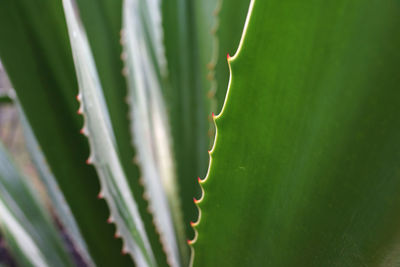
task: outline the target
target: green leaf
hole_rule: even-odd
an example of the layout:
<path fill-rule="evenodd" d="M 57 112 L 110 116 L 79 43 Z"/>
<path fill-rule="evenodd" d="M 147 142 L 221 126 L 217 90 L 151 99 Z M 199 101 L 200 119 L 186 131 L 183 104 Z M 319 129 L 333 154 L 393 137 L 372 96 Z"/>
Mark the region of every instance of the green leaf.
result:
<path fill-rule="evenodd" d="M 108 222 L 116 222 L 117 228 L 116 236 L 121 236 L 124 242 L 123 253 L 129 253 L 139 266 L 156 266 L 155 259 L 149 242 L 135 201 L 129 187 L 126 176 L 119 158 L 118 148 L 117 147 L 102 89 L 95 65 L 86 35 L 78 18 L 76 10 L 70 0 L 64 0 L 63 3 L 71 44 L 80 91 L 78 98 L 81 102 L 81 106 L 78 112 L 83 114 L 85 119 L 84 125 L 82 129 L 82 133 L 88 136 L 91 149 L 91 153 L 87 162 L 94 165 L 98 173 L 102 187 L 98 197 L 104 197 L 110 207 L 111 214 Z"/>
<path fill-rule="evenodd" d="M 400 2 L 396 0 L 346 1 L 301 1 L 253 0 L 250 17 L 237 53 L 230 61 L 232 75 L 226 101 L 222 113 L 215 119 L 217 134 L 208 175 L 202 182 L 204 194 L 198 204 L 202 212 L 196 225 L 197 237 L 193 242 L 194 254 L 194 266 L 395 266 L 399 265 L 400 217 L 398 210 L 400 203 L 400 125 L 399 121 L 400 77 L 398 73 L 400 66 L 400 36 L 398 27 L 400 23 Z"/>
<path fill-rule="evenodd" d="M 206 150 L 209 148 L 213 134 L 213 124 L 211 115 L 223 101 L 225 95 L 228 78 L 228 72 L 225 59 L 227 50 L 237 46 L 236 42 L 232 42 L 232 35 L 237 42 L 240 36 L 246 10 L 248 2 L 243 1 L 239 4 L 233 1 L 213 1 L 209 0 L 199 1 L 168 0 L 163 2 L 163 14 L 164 38 L 168 69 L 168 77 L 169 86 L 166 86 L 165 94 L 172 127 L 173 138 L 177 161 L 177 171 L 184 211 L 185 223 L 188 224 L 196 218 L 196 211 L 191 201 L 193 197 L 200 195 L 196 177 L 205 175 L 206 171 L 207 157 Z M 187 236 L 192 237 L 190 226 L 187 232 Z"/>
<path fill-rule="evenodd" d="M 28 119 L 41 146 L 52 171 L 76 219 L 80 230 L 88 245 L 89 252 L 97 264 L 126 266 L 130 264 L 130 257 L 122 257 L 120 252 L 120 240 L 113 239 L 114 226 L 105 224 L 109 212 L 104 201 L 99 201 L 96 197 L 99 191 L 99 181 L 93 168 L 84 164 L 89 152 L 86 138 L 78 133 L 82 124 L 81 119 L 76 113 L 78 105 L 75 99 L 78 91 L 68 39 L 62 7 L 60 1 L 41 0 L 34 2 L 26 0 L 5 0 L 0 3 L 0 35 L 3 39 L 0 43 L 0 57 L 20 100 Z"/>
<path fill-rule="evenodd" d="M 20 175 L 6 153 L 2 143 L 0 143 L 0 229 L 3 233 L 7 242 L 10 247 L 15 260 L 22 266 L 72 266 L 72 260 L 65 247 L 59 235 L 43 205 L 39 200 L 28 181 Z"/>

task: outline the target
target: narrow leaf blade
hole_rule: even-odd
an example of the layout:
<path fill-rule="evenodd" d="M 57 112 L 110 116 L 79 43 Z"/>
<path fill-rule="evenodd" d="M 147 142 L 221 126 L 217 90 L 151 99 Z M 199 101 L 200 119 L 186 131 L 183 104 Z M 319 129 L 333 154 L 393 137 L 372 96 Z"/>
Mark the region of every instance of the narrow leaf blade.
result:
<path fill-rule="evenodd" d="M 54 176 L 51 172 L 30 125 L 21 106 L 17 100 L 13 100 L 17 106 L 20 120 L 23 128 L 24 138 L 30 157 L 51 201 L 51 204 L 58 219 L 59 219 L 67 234 L 72 240 L 73 245 L 88 266 L 94 266 L 94 262 L 90 255 L 85 241 L 80 231 L 75 218 L 62 192 L 59 187 L 57 182 Z"/>
<path fill-rule="evenodd" d="M 11 248 L 12 252 L 19 263 L 24 265 L 41 266 L 72 266 L 72 260 L 56 229 L 44 207 L 31 187 L 28 181 L 19 174 L 6 152 L 1 142 L 0 144 L 0 229 L 4 234 L 7 242 Z"/>
<path fill-rule="evenodd" d="M 171 266 L 181 266 L 180 255 L 184 255 L 188 252 L 178 250 L 186 248 L 183 221 L 177 187 L 174 157 L 172 151 L 172 141 L 163 93 L 166 85 L 165 80 L 166 71 L 164 49 L 162 41 L 161 6 L 160 1 L 148 1 L 126 0 L 124 4 L 123 25 L 123 40 L 128 86 L 130 110 L 132 121 L 131 130 L 137 152 L 137 159 L 141 167 L 145 189 L 148 195 L 149 208 L 153 215 L 155 224 L 160 234 L 162 244 L 167 255 L 167 260 Z"/>
<path fill-rule="evenodd" d="M 95 198 L 99 191 L 99 182 L 94 168 L 85 164 L 88 153 L 87 139 L 78 133 L 83 120 L 76 114 L 78 107 L 76 97 L 78 90 L 61 1 L 41 0 L 34 2 L 27 0 L 16 1 L 7 0 L 1 2 L 0 7 L 0 56 L 14 88 L 25 111 L 29 122 L 39 142 L 48 163 L 77 221 L 79 228 L 87 243 L 90 253 L 97 264 L 129 266 L 130 257 L 122 257 L 120 251 L 120 240 L 113 239 L 114 227 L 105 222 L 109 213 L 106 203 Z"/>
<path fill-rule="evenodd" d="M 117 224 L 117 230 L 123 239 L 124 243 L 123 252 L 129 253 L 139 266 L 155 266 L 155 260 L 137 207 L 120 161 L 117 147 L 102 89 L 97 73 L 96 68 L 86 36 L 73 5 L 71 0 L 64 0 L 63 2 L 71 44 L 80 91 L 78 98 L 81 102 L 81 110 L 85 119 L 85 123 L 82 129 L 82 133 L 88 136 L 89 141 L 91 148 L 91 153 L 87 162 L 94 165 L 98 173 L 102 187 L 99 196 L 104 197 L 110 207 L 111 215 L 109 221 Z"/>
<path fill-rule="evenodd" d="M 197 177 L 205 175 L 207 167 L 207 150 L 210 144 L 208 135 L 209 125 L 208 118 L 211 114 L 209 109 L 208 102 L 202 82 L 198 45 L 196 38 L 195 1 L 177 0 L 164 0 L 162 4 L 162 19 L 165 49 L 168 71 L 168 77 L 169 86 L 165 88 L 165 95 L 171 126 L 176 162 L 177 173 L 187 238 L 191 238 L 194 235 L 189 223 L 197 218 L 197 211 L 193 202 L 193 197 L 199 195 L 200 191 L 197 181 Z"/>

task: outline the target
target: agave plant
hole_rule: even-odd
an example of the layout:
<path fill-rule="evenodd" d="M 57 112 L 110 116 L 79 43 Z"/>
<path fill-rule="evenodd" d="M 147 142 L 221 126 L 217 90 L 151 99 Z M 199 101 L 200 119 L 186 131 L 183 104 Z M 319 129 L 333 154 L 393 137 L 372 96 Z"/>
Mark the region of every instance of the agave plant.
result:
<path fill-rule="evenodd" d="M 199 1 L 177 0 L 71 0 L 53 1 L 5 0 L 0 3 L 0 57 L 7 71 L 16 93 L 11 102 L 18 108 L 28 149 L 51 203 L 51 207 L 44 205 L 30 181 L 12 162 L 4 148 L 0 145 L 0 228 L 13 259 L 21 266 L 214 266 L 400 266 L 400 174 L 399 170 L 400 150 L 400 51 L 400 2 L 396 0 L 347 0 L 327 1 L 305 0 Z M 3 96 L 8 105 L 11 98 Z"/>

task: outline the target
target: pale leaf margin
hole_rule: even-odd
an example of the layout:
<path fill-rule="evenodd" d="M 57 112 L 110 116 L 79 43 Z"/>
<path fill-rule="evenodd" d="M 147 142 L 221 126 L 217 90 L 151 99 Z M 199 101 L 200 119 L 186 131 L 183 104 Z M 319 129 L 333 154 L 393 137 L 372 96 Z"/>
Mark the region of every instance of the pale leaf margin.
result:
<path fill-rule="evenodd" d="M 24 137 L 29 154 L 41 181 L 45 187 L 48 195 L 51 201 L 51 204 L 54 209 L 54 211 L 72 242 L 75 248 L 84 261 L 89 266 L 95 266 L 94 262 L 89 252 L 85 241 L 80 231 L 73 214 L 62 192 L 59 187 L 57 182 L 48 165 L 42 151 L 41 150 L 38 142 L 28 121 L 21 105 L 15 95 L 13 98 L 14 103 L 18 110 L 19 116 L 23 130 Z"/>
<path fill-rule="evenodd" d="M 230 74 L 228 87 L 224 103 L 221 112 L 217 115 L 213 115 L 213 119 L 215 127 L 215 134 L 214 143 L 212 148 L 209 152 L 209 164 L 208 171 L 204 179 L 199 179 L 199 183 L 201 188 L 201 198 L 197 200 L 194 200 L 197 207 L 199 211 L 199 215 L 197 221 L 192 223 L 191 225 L 195 231 L 195 235 L 193 239 L 188 242 L 191 248 L 191 253 L 190 266 L 193 266 L 195 255 L 195 251 L 192 244 L 195 244 L 198 237 L 198 232 L 196 228 L 201 221 L 201 215 L 202 213 L 199 207 L 199 203 L 201 203 L 205 196 L 205 191 L 201 185 L 207 180 L 209 176 L 209 172 L 212 166 L 212 161 L 213 163 L 212 156 L 213 152 L 218 141 L 218 128 L 215 122 L 219 118 L 223 115 L 226 104 L 229 99 L 231 84 L 232 75 L 231 66 L 231 62 L 235 60 L 239 54 L 241 50 L 244 41 L 251 16 L 254 5 L 255 0 L 251 0 L 247 15 L 246 20 L 240 42 L 237 50 L 234 56 L 227 55 L 227 60 Z"/>
<path fill-rule="evenodd" d="M 176 180 L 176 173 L 166 106 L 164 100 L 162 92 L 165 85 L 165 77 L 167 73 L 163 42 L 161 19 L 161 2 L 157 0 L 125 0 L 123 6 L 123 27 L 122 42 L 124 50 L 122 57 L 125 63 L 125 68 L 123 72 L 127 77 L 128 87 L 128 101 L 130 105 L 131 130 L 138 155 L 137 159 L 143 174 L 142 180 L 146 191 L 149 196 L 149 210 L 153 215 L 155 225 L 160 234 L 162 246 L 166 253 L 169 266 L 181 266 L 181 256 L 186 255 L 185 251 L 183 217 L 178 196 L 178 186 Z"/>
<path fill-rule="evenodd" d="M 0 228 L 10 249 L 15 260 L 21 265 L 44 266 L 72 266 L 72 259 L 70 254 L 68 254 L 65 246 L 48 213 L 43 204 L 38 197 L 29 180 L 22 176 L 11 160 L 2 143 L 0 141 Z"/>
<path fill-rule="evenodd" d="M 85 32 L 79 19 L 76 8 L 71 0 L 63 0 L 63 3 L 78 81 L 80 93 L 77 98 L 81 102 L 81 106 L 78 112 L 83 114 L 85 121 L 82 129 L 82 133 L 88 136 L 91 152 L 87 162 L 89 164 L 93 164 L 99 176 L 102 189 L 98 197 L 104 197 L 110 208 L 111 214 L 108 223 L 116 222 L 117 230 L 116 236 L 121 236 L 124 242 L 123 253 L 129 253 L 138 266 L 156 266 L 156 262 L 136 204 L 129 186 L 119 158 L 114 135 L 111 125 L 108 112 L 94 61 Z"/>

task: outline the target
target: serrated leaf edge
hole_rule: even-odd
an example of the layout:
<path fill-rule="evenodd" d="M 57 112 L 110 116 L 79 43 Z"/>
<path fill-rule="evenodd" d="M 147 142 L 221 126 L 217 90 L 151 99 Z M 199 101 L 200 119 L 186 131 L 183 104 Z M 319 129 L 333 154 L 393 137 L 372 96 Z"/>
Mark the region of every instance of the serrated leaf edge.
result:
<path fill-rule="evenodd" d="M 214 24 L 211 29 L 210 33 L 212 37 L 212 53 L 210 61 L 207 64 L 207 77 L 206 77 L 210 84 L 209 89 L 207 93 L 207 97 L 210 102 L 210 112 L 216 112 L 217 104 L 216 93 L 218 89 L 218 85 L 215 74 L 215 68 L 218 63 L 219 53 L 220 53 L 219 48 L 219 39 L 217 34 L 219 29 L 220 24 L 219 19 L 219 15 L 223 5 L 223 0 L 217 0 L 217 3 L 212 15 L 215 20 Z M 212 142 L 211 139 L 214 135 L 216 130 L 215 129 L 213 118 L 210 116 L 208 116 L 209 126 L 208 134 L 210 138 L 210 142 Z"/>
<path fill-rule="evenodd" d="M 197 221 L 190 223 L 195 233 L 193 240 L 188 240 L 187 242 L 191 249 L 191 253 L 190 266 L 193 266 L 195 255 L 194 245 L 195 245 L 199 235 L 197 228 L 200 225 L 202 216 L 201 204 L 205 197 L 206 197 L 206 193 L 202 185 L 208 181 L 209 177 L 210 171 L 212 167 L 213 159 L 212 155 L 217 145 L 218 141 L 218 125 L 217 120 L 223 116 L 226 104 L 229 100 L 230 93 L 232 80 L 232 64 L 237 58 L 243 46 L 244 41 L 254 5 L 256 0 L 251 0 L 244 28 L 238 48 L 234 56 L 232 58 L 228 53 L 227 58 L 227 62 L 229 67 L 229 71 L 230 75 L 229 80 L 228 87 L 224 103 L 221 112 L 217 115 L 212 114 L 212 118 L 215 126 L 215 134 L 214 143 L 212 148 L 209 152 L 209 165 L 207 173 L 204 179 L 198 179 L 199 185 L 201 189 L 201 196 L 199 200 L 194 198 L 194 202 L 199 211 L 199 215 Z"/>
<path fill-rule="evenodd" d="M 123 29 L 121 33 L 121 43 L 123 50 L 121 57 L 124 63 L 123 75 L 127 77 L 128 87 L 127 101 L 130 108 L 129 117 L 132 123 L 133 144 L 138 152 L 136 158 L 143 175 L 142 179 L 144 187 L 144 197 L 148 203 L 148 212 L 153 216 L 153 223 L 159 235 L 161 246 L 167 257 L 167 263 L 171 266 L 180 266 L 179 247 L 177 238 L 179 234 L 178 223 L 181 219 L 180 209 L 172 204 L 179 204 L 176 191 L 175 168 L 172 159 L 173 158 L 169 144 L 170 139 L 165 108 L 162 96 L 161 85 L 157 81 L 157 69 L 162 76 L 166 71 L 166 61 L 162 44 L 162 32 L 158 31 L 157 24 L 162 22 L 157 9 L 160 2 L 125 0 L 123 4 L 124 8 L 123 19 Z M 144 45 L 144 37 L 145 26 L 152 27 L 154 31 L 149 38 L 154 47 L 155 65 L 149 64 L 148 60 L 151 56 L 151 49 Z M 133 11 L 140 13 L 144 7 L 147 12 L 149 7 L 154 7 L 152 19 L 143 21 L 132 14 Z M 152 138 L 152 147 L 148 147 L 148 138 Z M 152 197 L 147 197 L 150 193 Z M 159 156 L 162 151 L 162 157 Z"/>
<path fill-rule="evenodd" d="M 98 174 L 100 180 L 101 190 L 98 196 L 100 198 L 104 198 L 110 209 L 110 216 L 106 222 L 116 224 L 116 231 L 115 236 L 121 236 L 123 243 L 122 254 L 129 254 L 138 266 L 156 266 L 155 260 L 137 207 L 132 194 L 127 183 L 126 176 L 120 163 L 113 133 L 104 98 L 101 91 L 101 85 L 97 73 L 93 57 L 88 44 L 87 38 L 74 5 L 73 0 L 63 0 L 64 11 L 68 27 L 75 66 L 79 84 L 79 93 L 76 99 L 81 103 L 78 112 L 84 116 L 84 124 L 81 133 L 88 137 L 90 148 L 90 155 L 86 162 L 88 164 L 93 164 Z M 90 126 L 91 118 L 89 114 L 97 114 L 97 119 L 96 124 L 102 133 L 101 140 L 103 145 L 109 149 L 106 154 L 101 152 L 97 155 L 99 147 L 96 146 L 95 137 L 98 133 L 94 130 L 90 132 L 91 128 Z M 90 113 L 88 108 L 97 108 L 97 113 Z M 79 57 L 85 57 L 84 65 Z M 125 214 L 129 218 L 125 220 L 122 218 Z M 86 90 L 82 90 L 85 85 L 89 85 Z M 108 157 L 104 162 L 100 162 L 104 157 Z M 118 206 L 122 206 L 123 211 L 119 211 Z M 106 179 L 110 176 L 115 177 L 112 179 Z M 118 195 L 115 199 L 111 194 Z M 120 204 L 116 203 L 119 198 Z"/>

